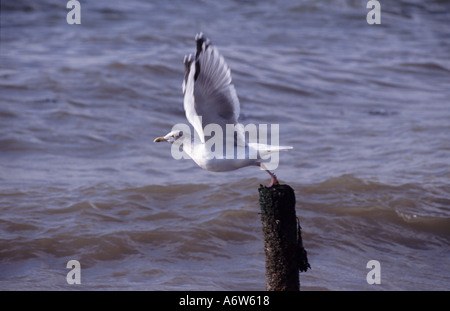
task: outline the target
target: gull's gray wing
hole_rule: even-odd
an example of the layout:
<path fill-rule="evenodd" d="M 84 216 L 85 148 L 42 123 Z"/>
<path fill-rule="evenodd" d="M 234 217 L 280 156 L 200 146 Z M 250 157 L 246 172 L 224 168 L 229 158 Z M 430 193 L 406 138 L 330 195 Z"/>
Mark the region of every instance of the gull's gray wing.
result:
<path fill-rule="evenodd" d="M 197 51 L 194 60 L 191 55 L 186 57 L 184 62 L 186 66 L 185 78 L 183 82 L 184 104 L 187 119 L 193 126 L 200 138 L 202 142 L 205 142 L 204 133 L 204 127 L 212 123 L 219 124 L 222 128 L 224 136 L 225 134 L 226 124 L 237 124 L 240 111 L 240 104 L 234 87 L 231 83 L 231 77 L 230 70 L 223 57 L 218 51 L 203 34 L 196 35 Z"/>

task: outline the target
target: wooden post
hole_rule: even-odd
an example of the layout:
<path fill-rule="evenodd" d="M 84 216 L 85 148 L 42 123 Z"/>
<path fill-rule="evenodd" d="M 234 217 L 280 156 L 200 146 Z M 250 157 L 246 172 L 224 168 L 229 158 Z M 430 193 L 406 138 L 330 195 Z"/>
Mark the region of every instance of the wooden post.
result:
<path fill-rule="evenodd" d="M 266 290 L 271 291 L 300 291 L 299 271 L 305 271 L 310 268 L 303 245 L 301 237 L 300 225 L 296 216 L 295 207 L 295 195 L 293 189 L 288 185 L 283 185 L 277 184 L 269 188 L 261 185 L 259 189 L 262 225 L 264 240 L 264 244 L 266 259 Z"/>

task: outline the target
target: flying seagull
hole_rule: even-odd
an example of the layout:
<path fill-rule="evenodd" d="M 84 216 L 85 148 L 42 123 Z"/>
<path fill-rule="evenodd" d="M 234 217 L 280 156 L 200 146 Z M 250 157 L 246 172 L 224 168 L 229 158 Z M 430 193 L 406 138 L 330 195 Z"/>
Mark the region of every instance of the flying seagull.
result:
<path fill-rule="evenodd" d="M 289 146 L 283 146 L 269 145 L 245 140 L 245 133 L 242 125 L 238 123 L 240 104 L 232 80 L 230 70 L 224 59 L 215 46 L 211 44 L 210 40 L 201 33 L 195 36 L 197 50 L 195 56 L 190 55 L 184 57 L 185 73 L 182 88 L 184 95 L 184 108 L 187 119 L 194 129 L 199 139 L 194 139 L 181 130 L 176 129 L 161 137 L 156 138 L 153 142 L 168 142 L 178 147 L 182 147 L 183 151 L 203 169 L 216 172 L 230 171 L 248 166 L 258 166 L 270 175 L 271 181 L 267 188 L 278 183 L 275 174 L 268 170 L 264 164 L 272 153 L 293 148 Z M 225 140 L 221 140 L 222 144 L 215 146 L 214 152 L 206 139 L 205 130 L 207 125 L 216 125 L 214 132 L 227 133 Z M 234 147 L 236 151 L 228 153 L 228 146 Z M 231 135 L 226 131 L 230 128 L 235 129 Z"/>

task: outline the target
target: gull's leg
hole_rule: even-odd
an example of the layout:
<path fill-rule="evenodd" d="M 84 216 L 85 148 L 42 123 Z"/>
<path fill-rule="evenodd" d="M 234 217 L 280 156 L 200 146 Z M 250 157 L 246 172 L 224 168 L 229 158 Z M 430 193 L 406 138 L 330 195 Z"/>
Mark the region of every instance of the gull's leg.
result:
<path fill-rule="evenodd" d="M 276 175 L 268 170 L 265 171 L 271 176 L 271 181 L 269 185 L 265 187 L 269 188 L 273 186 L 274 185 L 279 184 L 279 183 L 277 179 Z"/>
<path fill-rule="evenodd" d="M 268 188 L 272 187 L 274 185 L 279 184 L 279 183 L 275 174 L 266 169 L 263 163 L 258 163 L 258 166 L 265 170 L 270 176 L 271 177 L 271 181 L 269 185 L 265 186 Z"/>

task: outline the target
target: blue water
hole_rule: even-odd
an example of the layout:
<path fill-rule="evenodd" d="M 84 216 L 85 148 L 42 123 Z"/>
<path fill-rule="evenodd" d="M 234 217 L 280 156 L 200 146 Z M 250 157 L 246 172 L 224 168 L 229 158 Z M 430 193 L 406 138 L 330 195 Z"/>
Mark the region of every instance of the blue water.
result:
<path fill-rule="evenodd" d="M 183 57 L 195 51 L 194 35 L 202 30 L 218 48 L 229 65 L 240 102 L 242 123 L 280 124 L 280 144 L 295 147 L 282 155 L 276 173 L 280 180 L 295 188 L 298 214 L 302 223 L 304 243 L 312 269 L 300 275 L 302 290 L 448 290 L 450 276 L 447 265 L 450 254 L 450 29 L 450 3 L 446 1 L 381 1 L 381 25 L 367 25 L 367 1 L 223 1 L 215 3 L 203 1 L 81 1 L 81 25 L 66 24 L 66 1 L 1 1 L 0 46 L 0 289 L 246 290 L 265 290 L 264 254 L 257 188 L 269 182 L 267 174 L 253 167 L 227 173 L 213 173 L 202 170 L 191 161 L 172 159 L 169 145 L 152 143 L 154 138 L 168 133 L 175 123 L 185 123 L 181 85 L 184 74 Z M 73 258 L 81 262 L 82 285 L 68 285 L 66 263 Z M 381 263 L 381 285 L 367 284 L 367 261 L 374 259 Z"/>

